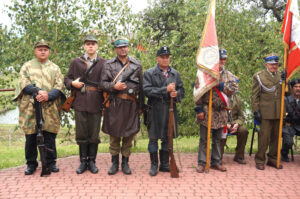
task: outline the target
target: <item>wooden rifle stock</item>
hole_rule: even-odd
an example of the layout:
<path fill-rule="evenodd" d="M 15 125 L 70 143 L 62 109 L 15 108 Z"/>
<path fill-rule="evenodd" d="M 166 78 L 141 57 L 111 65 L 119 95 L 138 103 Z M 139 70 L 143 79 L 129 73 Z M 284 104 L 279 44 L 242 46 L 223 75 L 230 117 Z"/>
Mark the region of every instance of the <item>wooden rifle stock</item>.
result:
<path fill-rule="evenodd" d="M 69 112 L 73 102 L 75 98 L 75 92 L 77 92 L 73 89 L 71 92 L 71 94 L 66 100 L 62 106 L 61 108 L 66 112 Z"/>
<path fill-rule="evenodd" d="M 173 98 L 171 98 L 169 110 L 169 114 L 168 129 L 168 139 L 169 143 L 168 144 L 170 160 L 170 174 L 172 178 L 178 178 L 179 176 L 179 171 L 177 166 L 175 160 L 173 152 L 173 135 L 174 117 L 173 102 Z"/>

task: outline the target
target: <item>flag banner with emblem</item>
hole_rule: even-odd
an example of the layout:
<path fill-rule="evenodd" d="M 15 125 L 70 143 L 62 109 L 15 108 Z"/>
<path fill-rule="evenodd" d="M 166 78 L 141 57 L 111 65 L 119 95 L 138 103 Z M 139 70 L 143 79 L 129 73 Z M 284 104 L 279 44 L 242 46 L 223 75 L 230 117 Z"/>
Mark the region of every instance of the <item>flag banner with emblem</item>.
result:
<path fill-rule="evenodd" d="M 217 36 L 215 22 L 215 4 L 216 4 L 215 0 L 211 0 L 211 1 L 202 37 L 198 51 L 196 57 L 196 65 L 198 69 L 197 72 L 197 77 L 196 82 L 194 88 L 194 102 L 197 102 L 203 95 L 205 93 L 218 84 L 219 76 L 219 52 Z"/>
<path fill-rule="evenodd" d="M 287 79 L 289 80 L 296 72 L 300 71 L 300 19 L 298 5 L 298 0 L 288 0 L 288 1 L 285 12 L 285 16 L 282 29 L 283 38 L 283 42 L 285 46 L 288 50 L 287 57 Z"/>

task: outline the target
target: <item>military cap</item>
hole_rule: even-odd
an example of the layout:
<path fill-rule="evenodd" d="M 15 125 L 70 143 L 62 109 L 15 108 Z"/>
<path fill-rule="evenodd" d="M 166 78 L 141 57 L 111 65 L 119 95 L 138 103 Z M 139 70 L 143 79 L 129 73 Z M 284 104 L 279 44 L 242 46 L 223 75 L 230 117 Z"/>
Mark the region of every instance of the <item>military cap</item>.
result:
<path fill-rule="evenodd" d="M 115 48 L 120 47 L 129 46 L 129 42 L 127 38 L 123 37 L 118 37 L 113 43 L 113 44 Z"/>
<path fill-rule="evenodd" d="M 290 84 L 292 88 L 294 87 L 294 85 L 299 84 L 300 84 L 300 79 L 295 79 L 291 81 Z"/>
<path fill-rule="evenodd" d="M 98 40 L 95 35 L 89 34 L 85 36 L 84 39 L 84 43 L 87 41 L 93 41 L 97 43 L 98 43 Z"/>
<path fill-rule="evenodd" d="M 165 46 L 161 47 L 157 52 L 157 57 L 163 55 L 170 55 L 171 54 L 170 49 L 169 47 Z"/>
<path fill-rule="evenodd" d="M 221 59 L 227 59 L 227 51 L 224 49 L 219 49 L 220 60 Z"/>
<path fill-rule="evenodd" d="M 34 48 L 40 47 L 41 46 L 45 46 L 49 48 L 50 49 L 49 43 L 47 42 L 43 39 L 39 41 L 34 44 Z"/>
<path fill-rule="evenodd" d="M 275 64 L 279 62 L 279 55 L 275 53 L 270 53 L 272 54 L 269 54 L 264 57 L 265 61 L 265 63 L 270 64 Z"/>

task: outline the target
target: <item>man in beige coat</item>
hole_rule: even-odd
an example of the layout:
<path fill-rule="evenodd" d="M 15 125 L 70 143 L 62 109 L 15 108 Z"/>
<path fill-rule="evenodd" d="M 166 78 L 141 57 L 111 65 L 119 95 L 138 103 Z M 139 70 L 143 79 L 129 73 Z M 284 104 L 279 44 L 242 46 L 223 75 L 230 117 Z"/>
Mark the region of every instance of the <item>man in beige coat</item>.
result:
<path fill-rule="evenodd" d="M 256 168 L 260 170 L 264 170 L 264 164 L 266 159 L 265 154 L 269 146 L 268 160 L 267 165 L 271 166 L 276 168 L 277 152 L 279 128 L 280 114 L 281 85 L 282 81 L 286 77 L 285 73 L 281 74 L 278 69 L 279 56 L 275 53 L 271 53 L 265 57 L 265 69 L 256 73 L 253 77 L 252 94 L 252 109 L 254 113 L 254 119 L 260 122 L 260 131 L 258 141 L 258 150 L 255 156 Z M 281 169 L 283 165 L 279 165 L 279 169 Z"/>

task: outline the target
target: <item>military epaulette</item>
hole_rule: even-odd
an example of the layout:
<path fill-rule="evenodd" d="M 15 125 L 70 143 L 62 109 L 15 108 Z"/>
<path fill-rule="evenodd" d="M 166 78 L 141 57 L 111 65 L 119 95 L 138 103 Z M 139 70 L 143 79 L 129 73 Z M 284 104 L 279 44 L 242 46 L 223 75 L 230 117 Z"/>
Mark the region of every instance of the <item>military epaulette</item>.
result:
<path fill-rule="evenodd" d="M 129 60 L 134 63 L 138 65 L 141 65 L 141 62 L 138 60 L 132 57 L 129 57 Z"/>
<path fill-rule="evenodd" d="M 117 60 L 115 56 L 114 58 L 107 60 L 106 63 L 110 64 L 116 61 Z"/>

